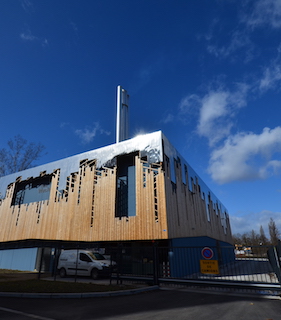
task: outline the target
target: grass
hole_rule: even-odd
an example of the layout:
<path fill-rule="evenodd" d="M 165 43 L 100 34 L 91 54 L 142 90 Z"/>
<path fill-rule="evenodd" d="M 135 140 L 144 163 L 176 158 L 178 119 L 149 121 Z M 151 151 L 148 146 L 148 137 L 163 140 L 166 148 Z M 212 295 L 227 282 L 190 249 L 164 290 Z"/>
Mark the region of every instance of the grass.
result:
<path fill-rule="evenodd" d="M 103 292 L 123 290 L 135 288 L 132 286 L 104 285 L 95 284 L 87 283 L 80 283 L 56 281 L 52 281 L 38 280 L 34 279 L 30 280 L 10 281 L 0 282 L 0 292 L 9 292 L 32 293 L 72 293 L 95 292 Z"/>
<path fill-rule="evenodd" d="M 44 275 L 39 279 L 37 279 L 38 273 L 22 272 L 14 270 L 10 270 L 0 269 L 0 292 L 8 292 L 31 293 L 72 293 L 95 292 L 103 292 L 123 290 L 130 289 L 134 289 L 136 286 L 128 285 L 107 285 L 92 283 L 81 283 L 77 282 L 55 281 L 44 280 Z"/>

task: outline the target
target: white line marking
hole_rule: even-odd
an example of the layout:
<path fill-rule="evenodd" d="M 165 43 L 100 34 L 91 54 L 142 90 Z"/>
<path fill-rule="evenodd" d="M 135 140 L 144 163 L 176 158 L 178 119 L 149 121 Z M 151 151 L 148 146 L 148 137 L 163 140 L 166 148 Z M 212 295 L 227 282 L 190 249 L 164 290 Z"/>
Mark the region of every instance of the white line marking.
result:
<path fill-rule="evenodd" d="M 45 320 L 56 320 L 54 319 L 48 318 L 46 317 L 42 317 L 37 315 L 26 313 L 19 311 L 7 308 L 1 307 L 0 306 L 0 310 L 8 312 L 17 314 L 29 317 L 34 319 Z"/>

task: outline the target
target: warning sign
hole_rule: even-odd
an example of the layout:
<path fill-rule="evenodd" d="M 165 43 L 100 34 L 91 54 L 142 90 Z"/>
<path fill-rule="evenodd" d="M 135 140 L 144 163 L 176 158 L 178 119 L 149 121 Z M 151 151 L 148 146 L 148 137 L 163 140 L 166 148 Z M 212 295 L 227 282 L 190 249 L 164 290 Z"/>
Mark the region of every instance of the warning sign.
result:
<path fill-rule="evenodd" d="M 218 260 L 200 260 L 200 269 L 201 273 L 206 274 L 219 274 Z"/>

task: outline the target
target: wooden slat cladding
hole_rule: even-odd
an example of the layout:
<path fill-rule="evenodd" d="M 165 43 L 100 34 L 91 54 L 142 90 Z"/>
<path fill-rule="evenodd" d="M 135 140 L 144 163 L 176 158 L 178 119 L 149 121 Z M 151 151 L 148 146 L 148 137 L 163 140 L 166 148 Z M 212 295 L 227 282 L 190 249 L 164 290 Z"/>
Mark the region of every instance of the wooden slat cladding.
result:
<path fill-rule="evenodd" d="M 60 169 L 53 172 L 49 200 L 12 205 L 12 201 L 16 182 L 10 185 L 6 193 L 6 197 L 0 202 L 0 216 L 1 222 L 0 241 L 12 241 L 28 239 L 77 241 L 108 241 L 162 239 L 168 238 L 166 218 L 166 208 L 164 178 L 164 173 L 160 166 L 146 164 L 136 154 L 135 159 L 136 185 L 136 215 L 128 217 L 116 217 L 115 213 L 116 199 L 116 186 L 117 168 L 104 168 L 97 170 L 95 161 L 81 161 L 79 171 L 70 175 L 67 179 L 65 190 L 58 190 L 60 175 Z M 144 173 L 146 181 L 143 185 Z"/>
<path fill-rule="evenodd" d="M 150 164 L 139 157 L 138 153 L 134 153 L 135 187 L 135 205 L 136 209 L 132 216 L 118 216 L 116 208 L 117 180 L 118 172 L 117 167 L 96 169 L 96 160 L 82 160 L 78 172 L 72 172 L 66 181 L 60 181 L 60 169 L 56 170 L 52 173 L 49 200 L 19 204 L 15 204 L 14 196 L 19 179 L 8 186 L 5 198 L 0 201 L 0 217 L 1 221 L 0 242 L 31 239 L 77 241 L 112 241 L 145 240 L 207 236 L 226 242 L 231 242 L 231 233 L 228 219 L 226 223 L 226 230 L 222 225 L 222 217 L 224 213 L 214 209 L 212 201 L 208 199 L 208 194 L 205 194 L 205 201 L 196 178 L 192 184 L 192 190 L 182 180 L 182 170 L 180 161 L 173 163 L 168 163 L 168 157 L 164 162 L 165 169 L 162 164 Z M 171 166 L 175 166 L 176 182 L 171 182 L 170 173 Z M 58 186 L 65 184 L 65 189 L 60 191 Z M 187 170 L 185 180 L 189 179 Z M 206 202 L 210 203 L 207 210 Z"/>
<path fill-rule="evenodd" d="M 193 237 L 208 236 L 223 241 L 231 243 L 232 241 L 229 220 L 226 221 L 226 233 L 222 225 L 221 218 L 224 214 L 223 212 L 216 213 L 216 212 L 210 199 L 209 209 L 210 219 L 208 217 L 207 207 L 205 202 L 208 201 L 208 195 L 205 195 L 205 200 L 202 197 L 198 181 L 193 181 L 192 191 L 189 190 L 188 184 L 183 183 L 182 178 L 182 170 L 180 162 L 170 163 L 166 156 L 165 167 L 165 182 L 167 210 L 167 221 L 169 233 L 169 238 Z M 176 183 L 172 182 L 170 175 L 171 174 L 170 169 L 171 165 L 175 167 L 176 179 Z M 188 181 L 188 172 L 186 172 L 186 181 Z"/>

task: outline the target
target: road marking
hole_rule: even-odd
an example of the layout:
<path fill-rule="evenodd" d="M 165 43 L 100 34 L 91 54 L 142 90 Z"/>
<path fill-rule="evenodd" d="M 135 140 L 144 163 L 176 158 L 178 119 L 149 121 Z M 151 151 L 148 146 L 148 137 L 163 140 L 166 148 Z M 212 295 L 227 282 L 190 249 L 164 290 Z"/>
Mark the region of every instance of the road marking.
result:
<path fill-rule="evenodd" d="M 34 319 L 45 320 L 56 320 L 54 319 L 49 318 L 36 315 L 32 314 L 26 313 L 19 311 L 7 308 L 1 307 L 0 306 L 0 310 L 8 312 L 17 314 L 29 317 Z"/>

